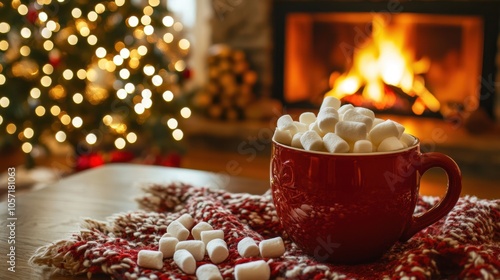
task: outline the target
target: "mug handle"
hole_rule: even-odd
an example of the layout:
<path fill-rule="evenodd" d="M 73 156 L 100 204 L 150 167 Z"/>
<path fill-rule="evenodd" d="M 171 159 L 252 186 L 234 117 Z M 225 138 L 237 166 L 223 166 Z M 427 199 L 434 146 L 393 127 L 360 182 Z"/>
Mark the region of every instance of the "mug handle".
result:
<path fill-rule="evenodd" d="M 430 152 L 428 153 L 424 153 L 420 155 L 420 163 L 417 168 L 421 175 L 429 169 L 435 167 L 440 167 L 446 172 L 448 179 L 448 185 L 445 196 L 434 206 L 429 210 L 422 214 L 413 217 L 410 223 L 401 236 L 400 241 L 406 241 L 418 232 L 436 222 L 451 211 L 457 202 L 460 196 L 462 185 L 461 178 L 462 178 L 460 169 L 454 160 L 443 154 L 436 152 Z"/>

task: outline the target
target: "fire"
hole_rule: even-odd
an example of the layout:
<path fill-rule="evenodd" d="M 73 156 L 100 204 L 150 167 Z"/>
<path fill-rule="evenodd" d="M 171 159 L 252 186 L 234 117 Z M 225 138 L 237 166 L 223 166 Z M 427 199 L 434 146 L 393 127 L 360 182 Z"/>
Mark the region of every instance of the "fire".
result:
<path fill-rule="evenodd" d="M 440 103 L 430 91 L 426 88 L 424 80 L 420 75 L 427 72 L 430 66 L 430 60 L 426 58 L 416 60 L 411 49 L 405 47 L 405 27 L 390 25 L 379 16 L 374 16 L 373 27 L 371 36 L 364 45 L 359 48 L 354 54 L 351 68 L 345 73 L 333 72 L 330 77 L 330 85 L 332 89 L 325 94 L 349 101 L 360 107 L 367 102 L 377 109 L 382 110 L 395 106 L 398 101 L 397 95 L 399 91 L 407 95 L 412 102 L 411 106 L 414 114 L 421 115 L 427 109 L 436 112 L 440 110 Z"/>

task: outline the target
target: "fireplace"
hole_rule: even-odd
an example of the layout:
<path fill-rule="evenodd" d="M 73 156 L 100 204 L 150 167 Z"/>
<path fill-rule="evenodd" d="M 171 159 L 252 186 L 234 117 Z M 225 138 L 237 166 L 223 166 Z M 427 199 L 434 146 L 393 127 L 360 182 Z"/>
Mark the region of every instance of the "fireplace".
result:
<path fill-rule="evenodd" d="M 495 118 L 495 98 L 499 98 L 495 90 L 497 45 L 500 5 L 492 1 L 396 1 L 274 0 L 273 7 L 274 34 L 273 39 L 274 78 L 273 93 L 288 108 L 317 108 L 325 95 L 334 95 L 346 103 L 370 108 L 377 112 L 401 115 L 436 117 L 446 119 L 461 118 L 480 108 L 491 119 Z"/>

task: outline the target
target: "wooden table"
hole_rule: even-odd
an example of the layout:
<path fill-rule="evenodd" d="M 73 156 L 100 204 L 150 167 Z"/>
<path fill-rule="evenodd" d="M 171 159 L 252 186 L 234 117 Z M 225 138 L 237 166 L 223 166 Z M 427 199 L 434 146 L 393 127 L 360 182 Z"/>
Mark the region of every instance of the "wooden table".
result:
<path fill-rule="evenodd" d="M 35 279 L 63 279 L 74 278 L 57 275 L 50 275 L 51 270 L 27 264 L 29 259 L 38 247 L 60 239 L 66 238 L 78 230 L 78 226 L 85 217 L 102 220 L 115 213 L 139 209 L 134 199 L 141 192 L 136 184 L 140 182 L 163 182 L 180 181 L 198 186 L 204 186 L 225 189 L 232 192 L 247 192 L 255 194 L 262 194 L 270 187 L 267 181 L 230 176 L 230 171 L 222 173 L 213 173 L 186 169 L 126 164 L 112 164 L 78 173 L 63 179 L 56 183 L 42 190 L 26 193 L 16 194 L 15 209 L 15 221 L 8 219 L 7 210 L 8 206 L 6 202 L 0 203 L 0 225 L 1 229 L 0 244 L 0 279 L 24 280 Z M 9 272 L 7 260 L 10 245 L 7 241 L 11 232 L 8 227 L 10 222 L 15 222 L 15 272 Z M 84 275 L 76 279 L 87 279 Z"/>

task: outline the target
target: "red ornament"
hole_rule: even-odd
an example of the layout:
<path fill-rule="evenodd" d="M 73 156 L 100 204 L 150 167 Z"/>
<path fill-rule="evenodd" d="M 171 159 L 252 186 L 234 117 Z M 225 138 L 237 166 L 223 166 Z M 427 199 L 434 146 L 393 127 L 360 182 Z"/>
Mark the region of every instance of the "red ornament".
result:
<path fill-rule="evenodd" d="M 192 76 L 192 70 L 190 68 L 186 68 L 182 73 L 183 78 L 186 79 L 190 79 Z"/>
<path fill-rule="evenodd" d="M 31 5 L 28 9 L 28 12 L 26 16 L 27 19 L 30 23 L 35 24 L 38 18 L 38 12 L 35 7 Z"/>
<path fill-rule="evenodd" d="M 55 68 L 60 64 L 61 60 L 61 55 L 59 50 L 55 49 L 51 51 L 50 50 L 49 57 L 49 63 Z"/>
<path fill-rule="evenodd" d="M 162 166 L 173 167 L 180 167 L 182 158 L 180 154 L 173 152 L 171 153 L 170 153 L 165 156 L 161 156 L 157 158 L 157 164 Z"/>
<path fill-rule="evenodd" d="M 80 171 L 99 166 L 103 165 L 105 163 L 104 159 L 101 154 L 95 153 L 92 153 L 88 154 L 81 155 L 77 158 L 76 162 L 75 171 Z"/>
<path fill-rule="evenodd" d="M 119 162 L 123 163 L 124 162 L 128 162 L 132 161 L 135 157 L 135 156 L 132 152 L 128 151 L 124 151 L 118 150 L 119 151 L 115 151 L 111 152 L 110 157 L 110 162 Z"/>

